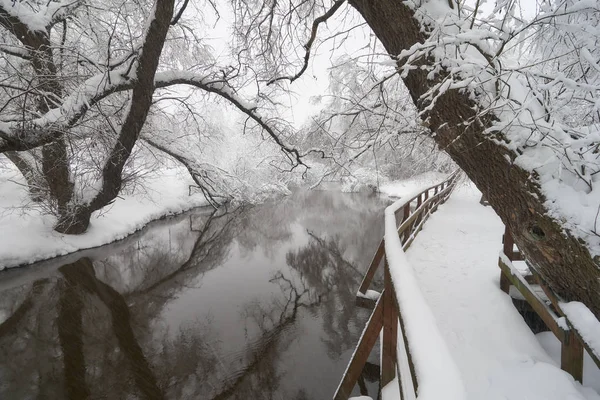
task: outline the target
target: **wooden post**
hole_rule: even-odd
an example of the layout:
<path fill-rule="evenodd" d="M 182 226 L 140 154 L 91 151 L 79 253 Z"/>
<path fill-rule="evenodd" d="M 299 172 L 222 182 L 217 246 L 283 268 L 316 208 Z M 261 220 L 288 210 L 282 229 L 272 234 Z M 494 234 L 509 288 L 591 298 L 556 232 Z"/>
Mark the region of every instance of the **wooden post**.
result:
<path fill-rule="evenodd" d="M 381 357 L 381 387 L 383 387 L 392 381 L 396 375 L 397 353 L 397 342 L 398 312 L 396 308 L 396 303 L 394 297 L 394 291 L 388 264 L 386 259 L 384 266 L 384 285 L 383 312 L 383 333 Z"/>
<path fill-rule="evenodd" d="M 405 204 L 404 209 L 404 217 L 403 222 L 407 220 L 410 216 L 410 202 Z M 403 239 L 401 238 L 402 243 L 405 243 L 409 239 L 411 231 L 411 227 L 407 227 L 407 228 L 404 233 L 404 237 Z"/>
<path fill-rule="evenodd" d="M 570 331 L 564 337 L 561 348 L 561 369 L 572 375 L 574 379 L 583 384 L 583 345 L 582 343 L 574 332 Z"/>
<path fill-rule="evenodd" d="M 350 397 L 352 390 L 358 379 L 371 351 L 377 340 L 383 324 L 383 299 L 386 295 L 386 291 L 384 290 L 376 304 L 375 308 L 365 328 L 340 384 L 337 389 L 334 395 L 334 400 L 346 400 Z"/>
<path fill-rule="evenodd" d="M 512 261 L 513 257 L 513 245 L 514 243 L 508 227 L 505 227 L 505 232 L 503 236 L 503 251 L 507 258 Z M 501 269 L 500 276 L 500 287 L 505 293 L 509 293 L 511 283 L 509 279 Z"/>
<path fill-rule="evenodd" d="M 385 254 L 385 244 L 383 239 L 382 239 L 378 248 L 367 271 L 359 288 L 359 292 L 365 295 L 377 270 Z"/>
<path fill-rule="evenodd" d="M 408 203 L 404 205 L 403 212 L 404 210 L 403 218 L 402 222 L 403 222 L 409 218 L 410 214 L 410 203 Z"/>
<path fill-rule="evenodd" d="M 422 192 L 417 198 L 417 203 L 416 210 L 420 210 L 419 209 L 421 206 L 423 201 L 422 200 Z M 416 219 L 413 225 L 414 226 L 419 224 L 422 218 L 423 214 L 421 212 Z M 412 228 L 411 226 L 411 230 L 412 232 Z"/>

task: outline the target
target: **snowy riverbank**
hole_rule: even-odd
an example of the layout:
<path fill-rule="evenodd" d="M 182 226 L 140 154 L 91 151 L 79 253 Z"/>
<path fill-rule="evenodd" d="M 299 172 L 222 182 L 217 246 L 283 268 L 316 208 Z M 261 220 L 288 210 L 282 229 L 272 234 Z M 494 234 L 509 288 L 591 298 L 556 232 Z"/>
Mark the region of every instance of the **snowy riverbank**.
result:
<path fill-rule="evenodd" d="M 141 229 L 150 222 L 163 217 L 180 213 L 196 207 L 209 205 L 200 192 L 189 196 L 189 187 L 193 182 L 185 170 L 174 168 L 163 170 L 144 178 L 143 189 L 137 190 L 134 195 L 122 195 L 109 207 L 93 214 L 89 230 L 84 235 L 64 235 L 54 231 L 55 218 L 49 215 L 45 215 L 30 202 L 24 180 L 17 170 L 5 168 L 0 170 L 0 270 L 24 265 L 71 253 L 80 250 L 96 247 L 119 240 Z M 419 175 L 411 179 L 391 182 L 381 186 L 381 194 L 394 197 L 400 197 L 414 191 L 415 188 L 435 184 L 446 178 L 446 174 L 434 172 Z"/>
<path fill-rule="evenodd" d="M 100 246 L 123 238 L 144 227 L 147 223 L 165 216 L 177 214 L 196 207 L 209 205 L 200 192 L 189 196 L 189 187 L 193 182 L 185 170 L 175 169 L 164 170 L 145 178 L 144 188 L 131 195 L 120 196 L 110 207 L 93 214 L 90 227 L 84 235 L 66 235 L 55 232 L 52 228 L 55 222 L 55 217 L 42 214 L 40 210 L 22 206 L 28 203 L 28 195 L 21 175 L 15 170 L 2 169 L 0 175 L 0 270 L 40 261 L 84 249 Z"/>

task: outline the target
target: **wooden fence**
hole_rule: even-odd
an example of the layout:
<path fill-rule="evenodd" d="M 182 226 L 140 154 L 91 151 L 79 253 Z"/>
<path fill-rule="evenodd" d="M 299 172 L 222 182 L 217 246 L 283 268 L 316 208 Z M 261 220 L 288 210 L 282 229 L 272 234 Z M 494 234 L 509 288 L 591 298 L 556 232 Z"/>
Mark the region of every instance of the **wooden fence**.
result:
<path fill-rule="evenodd" d="M 387 261 L 385 257 L 385 244 L 383 238 L 362 281 L 357 295 L 359 299 L 372 298 L 375 302 L 374 308 L 342 379 L 334 396 L 334 400 L 348 400 L 372 349 L 383 329 L 381 345 L 381 388 L 393 381 L 397 375 L 402 400 L 415 399 L 418 383 L 412 362 L 399 305 L 394 290 Z M 431 214 L 437 210 L 438 206 L 446 201 L 457 183 L 458 170 L 441 183 L 428 187 L 399 205 L 396 213 L 397 229 L 404 251 L 410 246 Z M 381 293 L 369 291 L 372 279 L 384 259 L 384 287 Z"/>
<path fill-rule="evenodd" d="M 516 289 L 561 343 L 561 369 L 571 374 L 575 379 L 583 384 L 583 370 L 584 348 L 596 364 L 600 369 L 600 350 L 594 348 L 582 338 L 581 329 L 574 321 L 569 320 L 568 316 L 562 311 L 561 304 L 564 304 L 558 296 L 553 292 L 533 265 L 527 262 L 527 273 L 523 273 L 512 263 L 518 261 L 526 261 L 523 255 L 515 247 L 511 234 L 507 227 L 503 239 L 503 249 L 499 258 L 499 266 L 501 270 L 500 279 L 500 286 L 502 290 L 514 297 L 515 293 L 511 293 L 511 285 Z"/>

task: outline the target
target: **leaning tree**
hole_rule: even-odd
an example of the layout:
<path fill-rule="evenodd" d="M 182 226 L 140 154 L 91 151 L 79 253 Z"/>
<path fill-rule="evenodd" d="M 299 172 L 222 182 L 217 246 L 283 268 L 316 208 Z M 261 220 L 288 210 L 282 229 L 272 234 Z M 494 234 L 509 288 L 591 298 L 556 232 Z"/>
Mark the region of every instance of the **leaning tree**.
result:
<path fill-rule="evenodd" d="M 440 147 L 447 152 L 483 193 L 511 232 L 517 244 L 555 291 L 567 300 L 581 300 L 600 318 L 600 233 L 596 230 L 600 201 L 597 194 L 600 119 L 598 95 L 600 88 L 599 8 L 597 3 L 583 0 L 550 0 L 539 6 L 516 0 L 496 0 L 494 10 L 483 11 L 483 1 L 429 0 L 339 0 L 325 2 L 301 0 L 285 3 L 273 1 L 253 2 L 234 0 L 238 35 L 243 43 L 253 42 L 253 52 L 241 52 L 241 57 L 263 60 L 265 65 L 275 59 L 269 84 L 290 87 L 307 71 L 311 56 L 324 41 L 319 41 L 319 32 L 326 32 L 328 38 L 336 41 L 355 28 L 347 27 L 337 33 L 328 32 L 327 22 L 360 16 L 371 30 L 392 60 L 410 95 L 428 132 Z M 283 56 L 293 39 L 298 40 L 296 51 L 301 56 L 294 58 Z"/>
<path fill-rule="evenodd" d="M 148 4 L 124 1 L 117 8 L 83 0 L 67 1 L 0 1 L 0 23 L 5 41 L 1 46 L 4 66 L 18 72 L 19 80 L 3 80 L 4 102 L 0 128 L 0 152 L 8 154 L 25 176 L 38 169 L 43 179 L 27 179 L 54 200 L 59 218 L 56 230 L 73 233 L 85 231 L 92 213 L 114 200 L 123 184 L 121 175 L 148 114 L 155 90 L 182 83 L 219 95 L 240 110 L 278 144 L 294 163 L 302 163 L 302 153 L 287 143 L 285 132 L 257 111 L 255 103 L 244 101 L 234 89 L 239 70 L 251 71 L 258 84 L 288 90 L 308 69 L 311 55 L 319 43 L 319 34 L 326 22 L 345 17 L 359 25 L 367 24 L 393 61 L 429 133 L 478 186 L 515 237 L 515 241 L 556 292 L 568 300 L 580 300 L 600 317 L 600 235 L 596 230 L 600 202 L 595 189 L 599 169 L 598 92 L 600 85 L 599 9 L 597 3 L 584 0 L 548 0 L 528 18 L 521 15 L 518 0 L 498 0 L 494 10 L 484 15 L 479 1 L 435 0 L 293 0 L 288 2 L 231 0 L 232 10 L 227 15 L 233 22 L 235 67 L 220 67 L 204 59 L 185 67 L 161 59 L 161 54 L 189 31 L 174 33 L 189 2 L 185 0 L 175 9 L 174 0 L 157 0 L 153 9 Z M 80 191 L 68 158 L 74 139 L 96 137 L 103 132 L 108 147 L 95 183 Z M 111 16 L 103 26 L 103 50 L 88 57 L 80 50 L 70 73 L 62 74 L 62 54 L 69 54 L 70 27 L 83 34 L 77 44 L 83 46 L 97 41 L 91 30 L 77 24 L 85 15 Z M 107 123 L 77 129 L 91 112 L 97 112 Z M 348 34 L 350 28 L 330 35 L 335 40 Z M 130 13 L 139 4 L 138 21 Z M 207 2 L 218 10 L 225 3 Z M 117 38 L 124 36 L 128 45 L 122 46 Z M 169 52 L 170 59 L 183 48 Z M 78 66 L 87 65 L 85 73 Z"/>

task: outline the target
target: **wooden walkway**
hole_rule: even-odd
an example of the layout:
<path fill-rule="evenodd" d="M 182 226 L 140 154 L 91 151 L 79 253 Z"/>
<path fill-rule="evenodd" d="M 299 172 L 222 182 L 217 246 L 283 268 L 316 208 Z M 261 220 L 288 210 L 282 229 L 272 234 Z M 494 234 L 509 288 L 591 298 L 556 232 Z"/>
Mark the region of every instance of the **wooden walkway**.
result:
<path fill-rule="evenodd" d="M 436 324 L 460 373 L 465 399 L 542 399 L 549 400 L 576 399 L 596 399 L 553 362 L 514 307 L 510 297 L 501 291 L 513 286 L 512 291 L 519 290 L 530 302 L 563 344 L 562 368 L 581 381 L 584 342 L 569 322 L 563 322 L 559 299 L 541 295 L 543 285 L 532 276 L 523 276 L 510 260 L 522 258 L 517 249 L 513 248 L 508 233 L 505 247 L 508 257 L 501 255 L 502 280 L 500 276 L 498 251 L 502 248 L 501 239 L 505 229 L 491 208 L 480 205 L 478 193 L 463 189 L 451 198 L 431 220 L 425 224 L 430 214 L 448 199 L 455 182 L 451 179 L 442 186 L 434 187 L 416 197 L 398 210 L 399 233 L 408 258 L 424 297 L 434 316 Z M 363 336 L 335 395 L 336 400 L 347 399 L 367 357 L 381 335 L 381 386 L 396 385 L 398 390 L 384 392 L 383 398 L 415 399 L 422 383 L 414 365 L 412 352 L 421 344 L 411 342 L 406 333 L 406 324 L 399 312 L 402 308 L 399 303 L 385 258 L 385 246 L 382 242 L 359 290 L 359 297 L 366 303 L 371 297 L 377 300 L 372 316 L 365 329 Z M 380 296 L 368 290 L 374 271 L 381 264 L 385 264 L 385 285 Z M 597 361 L 597 356 L 590 347 L 591 358 Z M 417 241 L 414 236 L 422 229 Z M 583 391 L 592 397 L 583 396 Z"/>

